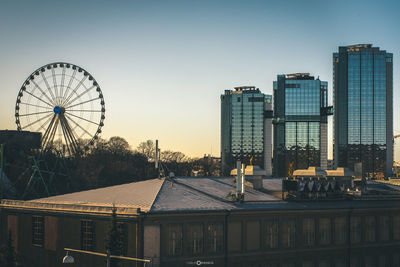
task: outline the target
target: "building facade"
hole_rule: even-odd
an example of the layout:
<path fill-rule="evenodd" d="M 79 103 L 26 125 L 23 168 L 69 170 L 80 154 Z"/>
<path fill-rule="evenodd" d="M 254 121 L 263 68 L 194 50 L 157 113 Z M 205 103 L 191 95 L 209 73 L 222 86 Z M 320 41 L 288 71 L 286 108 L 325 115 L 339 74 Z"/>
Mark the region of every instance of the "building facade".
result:
<path fill-rule="evenodd" d="M 224 95 L 221 95 L 221 162 L 222 174 L 228 175 L 231 169 L 235 168 L 237 159 L 248 165 L 252 157 L 252 165 L 258 165 L 266 171 L 266 175 L 272 175 L 271 159 L 272 155 L 272 96 L 264 94 L 257 88 L 250 86 L 236 87 L 234 91 L 226 89 Z"/>
<path fill-rule="evenodd" d="M 334 159 L 336 167 L 347 167 L 353 170 L 360 164 L 364 176 L 371 177 L 391 176 L 393 160 L 393 55 L 370 44 L 361 44 L 344 47 L 339 47 L 339 51 L 333 54 L 333 91 L 335 112 L 334 117 Z"/>
<path fill-rule="evenodd" d="M 311 166 L 318 166 L 323 169 L 327 169 L 327 116 L 332 111 L 328 105 L 328 97 L 327 82 L 316 79 L 307 73 L 298 73 L 286 75 L 278 75 L 277 79 L 274 83 L 274 118 L 273 122 L 274 126 L 274 176 L 284 177 L 288 175 L 289 166 L 292 165 L 293 170 L 300 169 L 306 169 Z"/>

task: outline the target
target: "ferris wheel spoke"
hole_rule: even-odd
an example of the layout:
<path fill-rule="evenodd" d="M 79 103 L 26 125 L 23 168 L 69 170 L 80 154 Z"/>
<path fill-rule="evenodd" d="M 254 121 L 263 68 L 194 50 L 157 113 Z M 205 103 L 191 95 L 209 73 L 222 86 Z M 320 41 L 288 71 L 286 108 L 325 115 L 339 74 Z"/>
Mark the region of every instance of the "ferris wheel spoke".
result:
<path fill-rule="evenodd" d="M 33 80 L 32 79 L 32 83 L 36 86 L 34 87 L 40 90 L 39 91 L 50 101 L 50 103 L 54 104 L 53 100 L 49 97 L 37 83 Z"/>
<path fill-rule="evenodd" d="M 64 139 L 68 140 L 71 147 L 70 151 L 75 152 L 78 150 L 77 147 L 77 141 L 75 137 L 75 133 L 74 132 L 69 125 L 68 122 L 63 115 L 61 117 L 60 115 L 61 124 L 64 130 L 65 137 L 67 137 Z"/>
<path fill-rule="evenodd" d="M 65 141 L 65 145 L 70 156 L 72 154 L 71 151 L 69 143 L 69 138 L 68 140 L 67 134 L 64 128 L 63 124 L 61 124 L 61 127 L 63 135 Z"/>
<path fill-rule="evenodd" d="M 48 82 L 43 72 L 41 72 L 41 77 L 42 75 L 43 81 L 44 81 L 49 92 L 53 100 L 52 103 L 56 103 L 56 99 L 52 92 Z"/>
<path fill-rule="evenodd" d="M 51 110 L 54 108 L 50 107 L 46 107 L 38 105 L 31 104 L 29 103 L 22 102 L 18 103 L 21 105 L 21 104 L 30 106 L 37 107 L 45 109 L 51 109 Z"/>
<path fill-rule="evenodd" d="M 71 113 L 65 112 L 66 113 L 77 118 L 93 124 L 98 126 L 99 124 L 97 123 L 82 117 L 75 115 Z"/>
<path fill-rule="evenodd" d="M 53 134 L 58 125 L 59 121 L 59 120 L 56 114 L 54 114 L 54 115 L 42 138 L 42 144 L 43 148 L 47 148 L 52 141 L 54 137 Z"/>
<path fill-rule="evenodd" d="M 21 128 L 21 129 L 25 129 L 37 123 L 38 122 L 39 122 L 45 119 L 45 118 L 49 118 L 52 114 L 48 114 L 50 115 L 47 115 L 31 123 L 30 123 L 27 125 Z"/>
<path fill-rule="evenodd" d="M 59 105 L 58 100 L 59 96 L 58 98 L 59 95 L 58 94 L 58 89 L 56 79 L 55 70 L 56 69 L 52 68 L 52 74 L 53 82 L 55 93 L 55 104 Z"/>
<path fill-rule="evenodd" d="M 90 137 L 92 137 L 92 135 L 85 129 L 79 124 L 74 120 L 68 116 L 66 115 L 65 114 L 66 118 L 67 118 L 71 121 L 85 133 Z"/>
<path fill-rule="evenodd" d="M 19 117 L 30 116 L 31 115 L 35 115 L 47 113 L 51 113 L 53 111 L 44 111 L 42 112 L 30 113 L 26 114 L 22 114 L 22 116 L 20 113 Z"/>
<path fill-rule="evenodd" d="M 41 124 L 37 131 L 38 133 L 40 130 L 41 129 L 45 130 L 45 127 L 44 126 L 48 124 L 52 118 L 51 116 L 46 116 L 49 118 L 42 124 Z"/>
<path fill-rule="evenodd" d="M 63 66 L 62 71 L 61 83 L 60 88 L 60 97 L 63 97 L 63 92 L 65 77 L 66 68 L 64 64 Z M 62 99 L 60 99 L 60 104 L 62 101 Z"/>
<path fill-rule="evenodd" d="M 49 140 L 51 145 L 53 144 L 55 134 L 57 130 L 58 126 L 60 122 L 59 117 L 57 117 L 55 122 L 51 133 L 50 138 Z"/>
<path fill-rule="evenodd" d="M 68 109 L 79 105 L 88 103 L 99 99 L 100 98 L 95 98 L 79 103 L 76 104 L 71 106 L 65 107 L 66 111 Z"/>
<path fill-rule="evenodd" d="M 39 100 L 48 105 L 51 107 L 55 106 L 51 104 L 50 104 L 42 99 L 38 97 L 27 91 L 25 91 L 25 92 Z"/>
<path fill-rule="evenodd" d="M 68 110 L 68 112 L 103 112 L 100 110 Z"/>
<path fill-rule="evenodd" d="M 78 99 L 81 98 L 81 97 L 89 92 L 91 91 L 89 90 L 91 90 L 95 87 L 94 85 L 92 86 L 91 87 L 87 89 L 79 95 L 72 100 L 67 103 L 66 105 L 69 105 L 73 103 Z"/>
<path fill-rule="evenodd" d="M 71 128 L 67 120 L 64 120 L 66 126 L 69 131 L 72 141 L 73 139 L 73 143 L 75 150 L 76 153 L 78 150 L 78 139 L 76 139 L 80 137 L 76 134 L 76 133 L 72 127 Z"/>
<path fill-rule="evenodd" d="M 78 69 L 75 69 L 71 77 L 70 78 L 69 82 L 67 86 L 67 88 L 64 93 L 62 97 L 63 101 L 62 100 L 62 105 L 64 101 L 65 100 L 67 95 L 68 95 L 68 93 L 70 90 L 72 83 L 75 78 L 75 77 L 77 70 Z"/>
<path fill-rule="evenodd" d="M 82 79 L 74 89 L 68 96 L 66 100 L 63 103 L 63 105 L 68 105 L 69 102 L 71 98 L 74 94 L 76 94 L 77 91 L 86 79 L 87 77 L 88 76 L 84 76 Z"/>

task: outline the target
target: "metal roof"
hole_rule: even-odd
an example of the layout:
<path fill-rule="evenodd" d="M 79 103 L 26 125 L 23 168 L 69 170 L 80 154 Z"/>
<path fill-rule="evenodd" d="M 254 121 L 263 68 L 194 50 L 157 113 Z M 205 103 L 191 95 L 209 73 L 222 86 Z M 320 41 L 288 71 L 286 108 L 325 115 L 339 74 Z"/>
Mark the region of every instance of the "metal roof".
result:
<path fill-rule="evenodd" d="M 149 211 L 165 179 L 152 179 L 149 180 L 125 184 L 90 190 L 67 194 L 33 200 L 28 201 L 30 202 L 41 203 L 73 204 L 83 205 L 88 206 L 88 205 L 103 206 L 110 206 L 114 205 L 120 207 L 140 208 L 143 211 Z"/>
<path fill-rule="evenodd" d="M 8 208 L 37 209 L 64 212 L 72 212 L 109 213 L 114 204 L 117 209 L 117 213 L 138 214 L 138 208 L 141 212 L 154 213 L 168 213 L 198 211 L 224 211 L 269 210 L 339 208 L 353 207 L 393 206 L 394 201 L 399 203 L 400 191 L 383 184 L 369 183 L 371 187 L 370 196 L 373 197 L 353 201 L 299 202 L 288 202 L 274 196 L 281 191 L 281 178 L 263 179 L 264 190 L 254 190 L 250 183 L 246 183 L 244 202 L 232 202 L 228 196 L 235 191 L 234 177 L 218 178 L 202 178 L 180 177 L 172 179 L 166 178 L 149 180 L 79 192 L 28 201 L 12 200 L 2 200 L 0 206 Z M 375 204 L 376 200 L 384 200 L 379 204 Z"/>

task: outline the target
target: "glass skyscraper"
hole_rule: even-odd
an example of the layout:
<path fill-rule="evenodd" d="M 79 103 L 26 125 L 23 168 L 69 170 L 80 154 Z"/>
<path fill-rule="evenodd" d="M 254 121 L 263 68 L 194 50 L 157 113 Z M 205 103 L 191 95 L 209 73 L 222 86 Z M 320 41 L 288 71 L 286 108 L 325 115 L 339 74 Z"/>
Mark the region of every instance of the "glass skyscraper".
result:
<path fill-rule="evenodd" d="M 243 163 L 250 164 L 250 159 L 253 158 L 252 164 L 257 165 L 266 170 L 266 174 L 270 175 L 272 170 L 271 165 L 272 143 L 272 96 L 261 93 L 259 89 L 252 86 L 234 87 L 235 90 L 225 90 L 225 92 L 221 97 L 221 151 L 222 171 L 225 175 L 229 174 L 230 170 L 236 167 L 236 161 L 239 160 Z"/>
<path fill-rule="evenodd" d="M 288 175 L 289 165 L 292 164 L 294 170 L 299 169 L 306 169 L 311 166 L 319 166 L 325 170 L 327 167 L 327 115 L 331 114 L 331 107 L 328 106 L 327 82 L 316 79 L 307 73 L 295 73 L 297 74 L 279 75 L 274 83 L 274 144 L 273 171 L 275 176 L 284 177 Z"/>
<path fill-rule="evenodd" d="M 393 65 L 393 55 L 370 44 L 361 44 L 344 47 L 339 47 L 338 53 L 333 53 L 333 87 L 335 112 L 334 121 L 334 159 L 336 167 L 347 167 L 354 170 L 356 166 L 360 166 L 364 176 L 371 177 L 380 177 L 391 174 L 393 162 Z"/>

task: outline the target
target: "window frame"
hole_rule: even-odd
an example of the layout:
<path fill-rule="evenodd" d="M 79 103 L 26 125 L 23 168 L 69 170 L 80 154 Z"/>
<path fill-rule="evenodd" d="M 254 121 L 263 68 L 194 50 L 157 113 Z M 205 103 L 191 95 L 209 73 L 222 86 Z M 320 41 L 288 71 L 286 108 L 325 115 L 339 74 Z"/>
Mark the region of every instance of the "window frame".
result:
<path fill-rule="evenodd" d="M 81 221 L 80 231 L 81 237 L 81 249 L 87 251 L 95 251 L 96 247 L 96 230 L 95 223 L 93 220 L 85 219 Z"/>
<path fill-rule="evenodd" d="M 33 215 L 32 218 L 32 228 L 31 233 L 32 231 L 32 237 L 31 242 L 33 246 L 44 247 L 45 234 L 44 217 L 45 216 L 41 216 Z"/>

